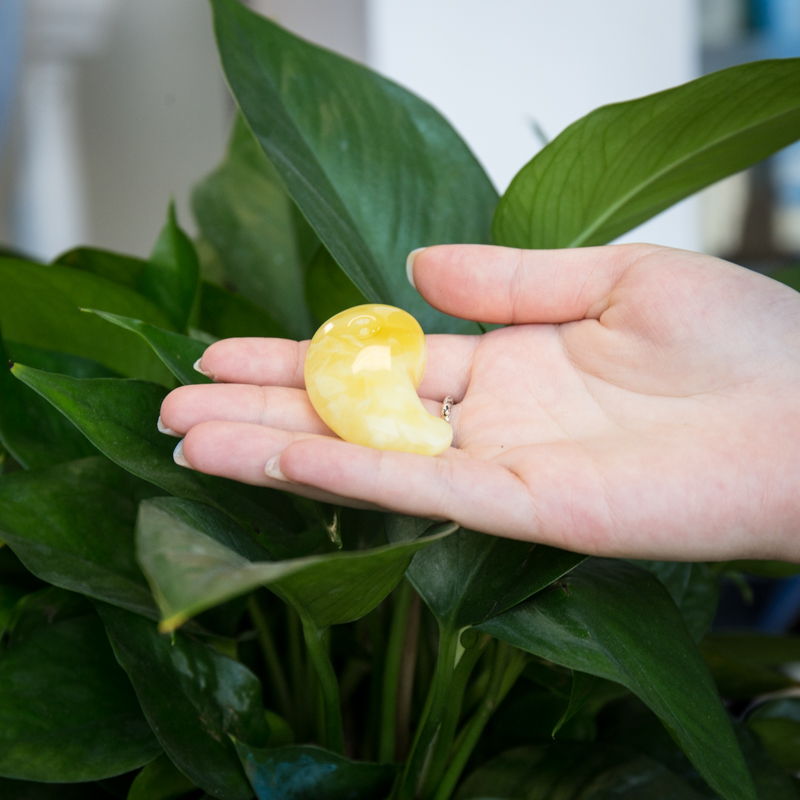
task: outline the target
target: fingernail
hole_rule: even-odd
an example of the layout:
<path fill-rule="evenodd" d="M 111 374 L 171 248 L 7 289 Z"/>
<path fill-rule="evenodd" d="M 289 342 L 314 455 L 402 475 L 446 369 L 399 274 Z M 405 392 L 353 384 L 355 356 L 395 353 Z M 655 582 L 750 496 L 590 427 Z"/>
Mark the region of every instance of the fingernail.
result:
<path fill-rule="evenodd" d="M 172 429 L 164 425 L 162 422 L 160 414 L 157 421 L 157 427 L 159 431 L 163 434 L 181 438 L 179 437 L 183 436 Z"/>
<path fill-rule="evenodd" d="M 181 439 L 178 443 L 173 452 L 173 456 L 174 462 L 180 466 L 191 469 L 192 467 L 184 455 L 183 450 L 183 440 Z"/>
<path fill-rule="evenodd" d="M 267 476 L 280 481 L 289 482 L 289 479 L 280 471 L 280 454 L 277 454 L 269 459 L 266 464 L 264 471 Z"/>
<path fill-rule="evenodd" d="M 211 379 L 214 377 L 212 373 L 207 371 L 203 370 L 201 366 L 202 356 L 193 364 L 193 369 L 204 376 Z"/>
<path fill-rule="evenodd" d="M 414 280 L 413 268 L 415 259 L 419 253 L 428 248 L 424 247 L 420 247 L 411 251 L 407 258 L 406 266 L 407 278 L 412 287 L 416 289 L 417 288 Z"/>

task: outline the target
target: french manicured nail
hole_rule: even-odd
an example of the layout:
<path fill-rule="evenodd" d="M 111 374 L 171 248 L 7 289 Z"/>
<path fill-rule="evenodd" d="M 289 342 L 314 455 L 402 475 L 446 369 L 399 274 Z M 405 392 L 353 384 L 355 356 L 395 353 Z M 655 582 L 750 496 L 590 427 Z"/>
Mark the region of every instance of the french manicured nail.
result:
<path fill-rule="evenodd" d="M 213 379 L 213 374 L 209 372 L 202 369 L 201 365 L 202 357 L 201 356 L 193 365 L 194 370 L 208 378 Z"/>
<path fill-rule="evenodd" d="M 180 438 L 182 435 L 178 433 L 172 429 L 164 425 L 162 422 L 160 414 L 157 421 L 157 427 L 160 433 Z"/>
<path fill-rule="evenodd" d="M 192 467 L 184 455 L 183 450 L 183 440 L 181 439 L 178 443 L 173 452 L 173 456 L 174 462 L 180 466 L 191 469 Z"/>
<path fill-rule="evenodd" d="M 416 289 L 413 272 L 414 262 L 419 253 L 428 248 L 422 247 L 412 250 L 409 254 L 407 258 L 406 266 L 407 278 L 412 287 Z"/>
<path fill-rule="evenodd" d="M 265 474 L 269 477 L 281 481 L 287 482 L 290 480 L 280 471 L 280 454 L 277 454 L 269 459 L 265 466 Z"/>

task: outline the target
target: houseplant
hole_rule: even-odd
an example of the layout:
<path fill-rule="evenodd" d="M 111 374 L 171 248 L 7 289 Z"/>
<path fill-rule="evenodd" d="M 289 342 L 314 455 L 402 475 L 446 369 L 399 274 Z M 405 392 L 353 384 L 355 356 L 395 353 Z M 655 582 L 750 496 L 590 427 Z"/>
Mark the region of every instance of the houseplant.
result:
<path fill-rule="evenodd" d="M 444 119 L 423 101 L 358 65 L 301 41 L 231 0 L 212 0 L 222 64 L 240 109 L 225 161 L 194 191 L 193 206 L 202 234 L 196 245 L 181 231 L 172 209 L 148 261 L 82 247 L 45 266 L 14 258 L 0 259 L 2 347 L 13 368 L 0 377 L 0 434 L 5 462 L 0 485 L 0 732 L 0 788 L 4 797 L 251 798 L 551 798 L 653 797 L 795 798 L 800 708 L 792 697 L 774 694 L 795 684 L 776 668 L 800 660 L 800 639 L 708 636 L 721 575 L 751 570 L 793 571 L 791 565 L 640 563 L 592 558 L 417 519 L 324 505 L 187 471 L 172 463 L 172 442 L 154 429 L 160 403 L 170 387 L 207 380 L 190 367 L 214 338 L 243 335 L 305 337 L 328 315 L 366 299 L 404 306 L 431 332 L 480 333 L 479 325 L 436 313 L 407 285 L 403 266 L 408 250 L 437 242 L 491 242 L 534 248 L 603 244 L 686 196 L 800 138 L 800 61 L 761 62 L 728 70 L 651 97 L 599 109 L 570 127 L 524 167 L 501 200 L 471 153 Z M 752 711 L 749 698 L 769 695 Z"/>

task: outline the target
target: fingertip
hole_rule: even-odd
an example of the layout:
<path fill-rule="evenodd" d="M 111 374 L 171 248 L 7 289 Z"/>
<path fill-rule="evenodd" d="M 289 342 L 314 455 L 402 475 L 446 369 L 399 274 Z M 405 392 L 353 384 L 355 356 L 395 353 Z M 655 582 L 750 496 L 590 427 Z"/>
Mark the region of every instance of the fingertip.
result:
<path fill-rule="evenodd" d="M 414 276 L 414 265 L 417 255 L 428 248 L 425 247 L 421 247 L 413 250 L 408 255 L 406 263 L 406 268 L 407 278 L 411 286 L 415 289 L 417 289 Z"/>

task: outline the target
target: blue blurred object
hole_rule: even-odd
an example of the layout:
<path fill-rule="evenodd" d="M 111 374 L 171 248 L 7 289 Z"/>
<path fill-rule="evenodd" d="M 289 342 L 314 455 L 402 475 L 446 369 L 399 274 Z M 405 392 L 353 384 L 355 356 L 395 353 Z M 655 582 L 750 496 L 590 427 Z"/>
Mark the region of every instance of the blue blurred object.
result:
<path fill-rule="evenodd" d="M 7 127 L 18 78 L 22 45 L 23 9 L 23 0 L 0 0 L 0 147 L 2 147 L 3 140 Z"/>
<path fill-rule="evenodd" d="M 767 633 L 783 633 L 788 631 L 796 621 L 800 612 L 800 575 L 779 582 L 759 616 L 757 623 L 758 630 Z"/>

